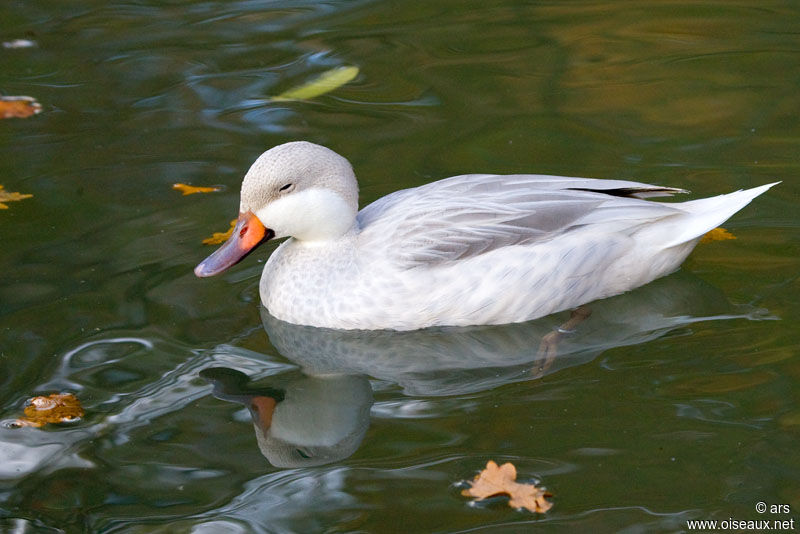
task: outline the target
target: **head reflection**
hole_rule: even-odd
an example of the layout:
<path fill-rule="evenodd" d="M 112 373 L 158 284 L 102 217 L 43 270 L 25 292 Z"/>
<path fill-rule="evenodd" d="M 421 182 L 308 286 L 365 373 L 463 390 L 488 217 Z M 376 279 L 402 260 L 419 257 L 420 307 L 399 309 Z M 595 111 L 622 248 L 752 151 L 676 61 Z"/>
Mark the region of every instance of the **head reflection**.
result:
<path fill-rule="evenodd" d="M 246 374 L 226 368 L 207 368 L 199 374 L 214 386 L 213 395 L 218 398 L 243 404 L 249 409 L 253 422 L 257 442 L 262 453 L 273 466 L 280 467 L 296 467 L 320 465 L 335 462 L 351 455 L 362 441 L 369 424 L 369 411 L 372 404 L 372 391 L 366 378 L 352 375 L 302 376 L 282 381 L 280 387 L 250 385 Z"/>

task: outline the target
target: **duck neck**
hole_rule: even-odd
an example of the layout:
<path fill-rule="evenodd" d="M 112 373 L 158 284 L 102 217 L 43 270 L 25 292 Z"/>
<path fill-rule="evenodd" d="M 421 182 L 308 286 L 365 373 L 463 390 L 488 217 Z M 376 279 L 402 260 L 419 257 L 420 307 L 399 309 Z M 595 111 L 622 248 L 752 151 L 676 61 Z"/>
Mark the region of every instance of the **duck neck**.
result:
<path fill-rule="evenodd" d="M 311 247 L 327 246 L 335 244 L 338 245 L 349 241 L 354 238 L 357 232 L 357 226 L 354 220 L 348 229 L 341 231 L 335 228 L 330 228 L 331 232 L 325 232 L 317 231 L 313 236 L 309 236 L 302 238 L 295 236 L 294 239 L 299 245 Z"/>

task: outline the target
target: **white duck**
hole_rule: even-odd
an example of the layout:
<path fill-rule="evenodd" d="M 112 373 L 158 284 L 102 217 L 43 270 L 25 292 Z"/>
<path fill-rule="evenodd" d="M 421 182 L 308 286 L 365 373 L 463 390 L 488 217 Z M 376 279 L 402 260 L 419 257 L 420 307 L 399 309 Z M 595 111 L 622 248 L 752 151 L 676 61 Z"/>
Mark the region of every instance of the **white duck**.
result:
<path fill-rule="evenodd" d="M 242 183 L 239 218 L 230 239 L 194 269 L 198 277 L 213 276 L 233 265 L 267 239 L 289 237 L 268 259 L 259 284 L 262 303 L 274 317 L 291 323 L 340 329 L 382 329 L 411 330 L 440 325 L 456 326 L 511 323 L 530 320 L 633 289 L 676 270 L 700 239 L 775 183 L 705 199 L 667 204 L 641 200 L 646 197 L 670 195 L 684 190 L 634 182 L 537 175 L 504 175 L 476 174 L 457 176 L 387 195 L 358 211 L 358 185 L 350 163 L 332 150 L 307 142 L 290 142 L 265 151 L 251 166 Z"/>

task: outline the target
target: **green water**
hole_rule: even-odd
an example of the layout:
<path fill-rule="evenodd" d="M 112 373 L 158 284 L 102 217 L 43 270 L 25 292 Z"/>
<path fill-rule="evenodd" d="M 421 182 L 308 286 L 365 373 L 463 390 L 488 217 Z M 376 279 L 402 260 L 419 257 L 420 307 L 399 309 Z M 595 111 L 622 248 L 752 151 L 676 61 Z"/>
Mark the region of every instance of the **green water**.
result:
<path fill-rule="evenodd" d="M 0 120 L 0 186 L 34 196 L 0 211 L 0 433 L 0 532 L 519 532 L 528 530 L 614 532 L 686 531 L 688 519 L 800 520 L 800 359 L 800 254 L 800 6 L 793 2 L 326 2 L 8 2 L 0 5 L 0 40 L 31 39 L 36 47 L 0 50 L 0 93 L 38 98 L 45 110 L 35 118 Z M 540 337 L 568 318 L 564 314 L 517 326 L 388 335 L 344 335 L 276 323 L 258 309 L 258 277 L 269 247 L 218 278 L 197 280 L 191 269 L 212 250 L 201 239 L 226 228 L 238 209 L 238 183 L 251 162 L 267 147 L 297 138 L 330 146 L 351 160 L 360 179 L 362 204 L 401 188 L 465 172 L 526 172 L 633 179 L 690 189 L 698 197 L 783 180 L 725 225 L 738 239 L 701 245 L 674 276 L 593 306 L 591 317 L 559 345 L 555 361 L 538 358 Z M 513 510 L 500 498 L 472 506 L 459 490 L 490 459 L 515 462 L 522 480 L 539 482 L 554 494 L 552 510 L 542 516 Z M 77 394 L 87 413 L 78 423 L 44 428 L 11 428 L 30 396 L 61 391 Z M 269 103 L 264 100 L 341 64 L 360 67 L 356 81 L 312 101 Z M 284 437 L 319 438 L 319 447 L 291 447 L 264 440 L 246 407 L 270 394 L 279 399 Z M 224 186 L 221 193 L 185 196 L 170 188 L 174 182 Z M 761 503 L 789 505 L 790 513 L 757 512 Z"/>

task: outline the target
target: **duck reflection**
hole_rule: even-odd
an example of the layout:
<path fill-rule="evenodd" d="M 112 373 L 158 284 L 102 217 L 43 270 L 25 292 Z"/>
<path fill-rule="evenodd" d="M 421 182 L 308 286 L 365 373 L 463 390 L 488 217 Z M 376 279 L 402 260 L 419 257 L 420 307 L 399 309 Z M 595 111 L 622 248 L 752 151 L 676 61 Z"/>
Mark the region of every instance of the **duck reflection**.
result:
<path fill-rule="evenodd" d="M 310 466 L 336 462 L 353 454 L 366 434 L 373 397 L 368 377 L 396 384 L 409 396 L 436 396 L 468 394 L 519 381 L 533 379 L 590 361 L 608 349 L 639 344 L 670 334 L 691 334 L 690 325 L 695 322 L 741 318 L 764 319 L 767 313 L 753 307 L 732 305 L 719 290 L 683 272 L 628 293 L 591 304 L 591 315 L 568 321 L 571 330 L 558 330 L 570 316 L 558 314 L 530 322 L 499 326 L 433 328 L 415 331 L 345 331 L 295 325 L 277 320 L 262 308 L 263 325 L 273 346 L 285 357 L 302 367 L 303 375 L 294 378 L 274 377 L 284 380 L 279 387 L 250 388 L 247 376 L 235 370 L 217 368 L 204 370 L 201 375 L 214 384 L 215 397 L 242 403 L 250 409 L 259 446 L 265 457 L 276 467 Z"/>

